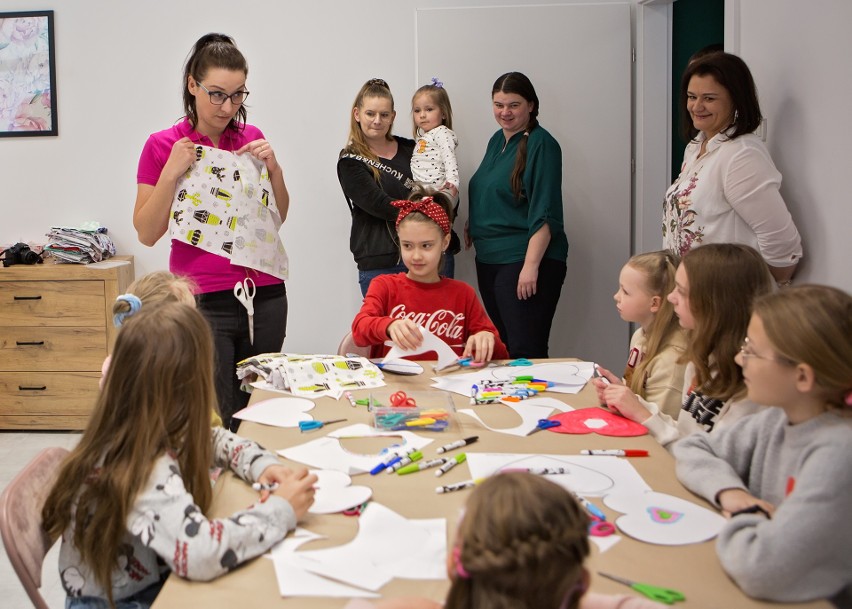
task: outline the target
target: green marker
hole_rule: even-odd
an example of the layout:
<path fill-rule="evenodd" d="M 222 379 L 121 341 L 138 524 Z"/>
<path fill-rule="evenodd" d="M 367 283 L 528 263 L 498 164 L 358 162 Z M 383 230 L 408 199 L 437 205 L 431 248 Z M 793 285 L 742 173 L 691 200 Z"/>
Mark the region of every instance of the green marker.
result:
<path fill-rule="evenodd" d="M 404 457 L 401 460 L 394 464 L 386 470 L 388 474 L 392 474 L 400 469 L 409 465 L 416 461 L 420 460 L 423 456 L 421 451 L 417 450 Z"/>
<path fill-rule="evenodd" d="M 447 459 L 443 458 L 438 458 L 429 461 L 418 463 L 413 463 L 400 468 L 397 472 L 399 475 L 403 475 L 417 472 L 434 467 L 440 466 L 446 463 Z"/>

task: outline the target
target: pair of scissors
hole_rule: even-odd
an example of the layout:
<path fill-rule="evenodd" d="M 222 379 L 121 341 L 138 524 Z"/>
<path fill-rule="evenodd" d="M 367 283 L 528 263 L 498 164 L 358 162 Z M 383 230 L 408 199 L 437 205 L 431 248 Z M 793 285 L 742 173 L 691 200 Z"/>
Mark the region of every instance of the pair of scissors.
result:
<path fill-rule="evenodd" d="M 527 435 L 530 435 L 544 429 L 549 429 L 555 427 L 561 426 L 561 422 L 557 420 L 547 419 L 540 419 L 534 429 Z"/>
<path fill-rule="evenodd" d="M 392 406 L 397 407 L 416 407 L 416 402 L 414 398 L 408 397 L 404 391 L 398 391 L 390 395 L 389 400 Z"/>
<path fill-rule="evenodd" d="M 247 277 L 243 280 L 236 283 L 234 287 L 234 294 L 238 301 L 247 309 L 249 332 L 250 342 L 253 346 L 254 328 L 253 322 L 254 310 L 253 301 L 256 291 L 255 283 L 252 279 Z"/>
<path fill-rule="evenodd" d="M 369 499 L 361 504 L 344 510 L 341 512 L 345 515 L 350 516 L 360 516 L 366 508 L 369 502 Z"/>
<path fill-rule="evenodd" d="M 298 425 L 301 432 L 311 431 L 322 428 L 323 426 L 339 422 L 345 421 L 348 419 L 343 418 L 341 419 L 322 421 L 315 420 L 305 421 L 300 421 Z"/>
<path fill-rule="evenodd" d="M 535 364 L 532 361 L 526 358 L 518 358 L 511 361 L 506 364 L 508 366 L 518 367 L 521 366 L 531 366 Z"/>
<path fill-rule="evenodd" d="M 597 572 L 600 575 L 630 587 L 646 597 L 658 602 L 670 605 L 680 601 L 684 601 L 685 597 L 681 592 L 671 589 L 640 583 L 602 572 Z"/>
<path fill-rule="evenodd" d="M 591 522 L 588 529 L 589 535 L 595 537 L 606 537 L 615 534 L 616 530 L 613 524 L 595 517 L 591 517 Z"/>

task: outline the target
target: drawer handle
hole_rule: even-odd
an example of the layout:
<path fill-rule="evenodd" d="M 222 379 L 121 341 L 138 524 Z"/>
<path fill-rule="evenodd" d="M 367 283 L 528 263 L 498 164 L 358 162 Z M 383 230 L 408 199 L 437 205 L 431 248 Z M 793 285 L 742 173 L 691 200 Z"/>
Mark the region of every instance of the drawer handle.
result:
<path fill-rule="evenodd" d="M 22 391 L 44 391 L 48 388 L 45 386 L 19 386 L 19 390 Z"/>
<path fill-rule="evenodd" d="M 16 341 L 16 345 L 19 346 L 44 346 L 45 342 L 46 341 Z"/>
<path fill-rule="evenodd" d="M 42 296 L 38 295 L 40 296 L 15 296 L 14 295 L 13 300 L 19 301 L 17 300 L 41 300 Z"/>

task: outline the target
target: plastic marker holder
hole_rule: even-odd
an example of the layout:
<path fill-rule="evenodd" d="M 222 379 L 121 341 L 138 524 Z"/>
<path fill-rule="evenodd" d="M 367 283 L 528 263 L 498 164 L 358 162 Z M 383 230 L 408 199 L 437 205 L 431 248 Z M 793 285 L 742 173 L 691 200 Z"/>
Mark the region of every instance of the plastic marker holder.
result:
<path fill-rule="evenodd" d="M 460 453 L 453 457 L 448 459 L 446 463 L 438 469 L 435 473 L 436 477 L 439 477 L 448 472 L 454 467 L 459 464 L 463 463 L 466 459 L 466 453 Z"/>

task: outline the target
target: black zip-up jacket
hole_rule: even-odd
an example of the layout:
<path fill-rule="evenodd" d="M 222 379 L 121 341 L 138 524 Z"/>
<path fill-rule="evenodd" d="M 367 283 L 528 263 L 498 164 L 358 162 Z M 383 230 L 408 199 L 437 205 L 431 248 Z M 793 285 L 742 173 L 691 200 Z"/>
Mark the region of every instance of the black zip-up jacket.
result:
<path fill-rule="evenodd" d="M 398 145 L 397 154 L 391 159 L 379 158 L 386 169 L 380 169 L 380 182 L 376 182 L 370 166 L 362 160 L 348 156 L 342 151 L 337 166 L 338 179 L 351 211 L 352 221 L 350 236 L 350 248 L 359 269 L 363 271 L 393 267 L 401 261 L 395 227 L 395 223 L 399 210 L 391 205 L 392 201 L 407 198 L 414 185 L 410 167 L 410 163 L 415 142 L 410 139 L 394 136 Z"/>

